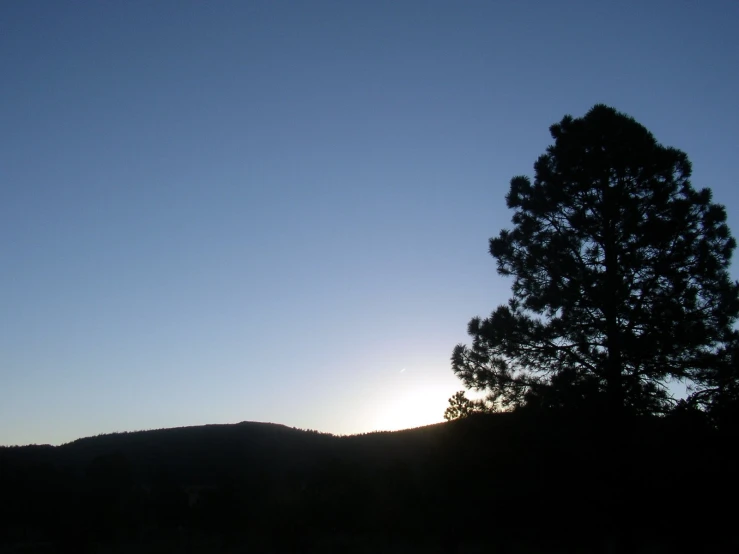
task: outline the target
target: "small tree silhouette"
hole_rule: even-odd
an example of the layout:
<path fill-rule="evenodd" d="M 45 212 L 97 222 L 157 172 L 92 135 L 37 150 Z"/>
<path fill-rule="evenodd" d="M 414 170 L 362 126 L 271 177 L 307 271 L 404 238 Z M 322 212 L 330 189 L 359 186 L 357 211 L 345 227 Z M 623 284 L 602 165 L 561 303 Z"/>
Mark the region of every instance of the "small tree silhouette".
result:
<path fill-rule="evenodd" d="M 466 397 L 464 391 L 459 391 L 452 396 L 449 400 L 449 404 L 444 413 L 445 420 L 449 421 L 460 418 L 466 417 L 474 413 L 485 413 L 495 411 L 494 406 L 488 404 L 483 400 L 471 400 Z"/>

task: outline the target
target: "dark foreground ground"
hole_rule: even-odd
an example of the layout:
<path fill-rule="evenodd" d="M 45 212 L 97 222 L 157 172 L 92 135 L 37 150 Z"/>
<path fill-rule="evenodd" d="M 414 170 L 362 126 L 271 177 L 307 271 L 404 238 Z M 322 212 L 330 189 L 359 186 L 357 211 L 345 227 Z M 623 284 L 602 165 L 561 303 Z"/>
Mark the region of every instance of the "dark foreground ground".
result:
<path fill-rule="evenodd" d="M 269 424 L 250 423 L 185 428 L 99 436 L 57 447 L 39 446 L 0 449 L 0 552 L 148 553 L 171 552 L 273 553 L 378 552 L 432 553 L 625 552 L 739 552 L 736 528 L 738 480 L 735 431 L 718 431 L 693 418 L 636 418 L 609 425 L 596 419 L 539 413 L 483 416 L 401 432 L 339 437 Z"/>

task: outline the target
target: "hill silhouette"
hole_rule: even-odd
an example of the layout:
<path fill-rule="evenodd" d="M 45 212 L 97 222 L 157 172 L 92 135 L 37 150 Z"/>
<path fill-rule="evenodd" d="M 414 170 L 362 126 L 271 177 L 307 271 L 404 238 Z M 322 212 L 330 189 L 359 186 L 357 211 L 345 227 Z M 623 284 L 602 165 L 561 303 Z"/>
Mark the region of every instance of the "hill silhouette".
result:
<path fill-rule="evenodd" d="M 520 413 L 480 414 L 446 423 L 402 431 L 338 436 L 265 423 L 240 423 L 111 434 L 85 438 L 59 446 L 4 447 L 0 449 L 0 484 L 3 495 L 0 525 L 2 552 L 23 546 L 25 552 L 158 552 L 165 551 L 282 552 L 368 551 L 443 552 L 498 552 L 598 551 L 635 552 L 692 545 L 704 552 L 724 550 L 732 539 L 730 514 L 719 501 L 738 492 L 733 438 L 691 418 L 641 417 L 623 421 L 617 428 L 596 419 L 533 411 Z"/>

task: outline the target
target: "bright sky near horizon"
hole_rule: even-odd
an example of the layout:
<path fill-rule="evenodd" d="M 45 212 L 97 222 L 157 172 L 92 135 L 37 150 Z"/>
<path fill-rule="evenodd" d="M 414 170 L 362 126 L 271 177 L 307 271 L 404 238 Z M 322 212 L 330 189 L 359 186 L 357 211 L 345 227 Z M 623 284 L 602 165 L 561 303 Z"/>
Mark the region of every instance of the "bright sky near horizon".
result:
<path fill-rule="evenodd" d="M 340 433 L 402 428 L 440 421 L 449 397 L 462 386 L 451 373 L 449 358 L 455 344 L 467 341 L 466 324 L 473 315 L 486 315 L 509 297 L 509 282 L 497 276 L 486 242 L 511 222 L 504 200 L 511 176 L 528 173 L 551 140 L 547 128 L 568 113 L 580 117 L 595 103 L 606 103 L 636 118 L 663 143 L 685 150 L 693 163 L 693 185 L 713 188 L 715 201 L 726 204 L 733 233 L 739 236 L 739 194 L 734 163 L 739 157 L 739 3 L 734 1 L 437 1 L 105 1 L 7 0 L 0 9 L 0 444 L 60 443 L 97 433 L 253 420 Z"/>

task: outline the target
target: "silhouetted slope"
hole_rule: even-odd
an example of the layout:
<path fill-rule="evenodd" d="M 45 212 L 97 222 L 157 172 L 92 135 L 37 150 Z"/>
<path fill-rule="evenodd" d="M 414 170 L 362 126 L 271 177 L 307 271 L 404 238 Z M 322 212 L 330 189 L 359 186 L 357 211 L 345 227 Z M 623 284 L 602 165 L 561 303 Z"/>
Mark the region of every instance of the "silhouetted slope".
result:
<path fill-rule="evenodd" d="M 220 473 L 255 465 L 267 466 L 275 470 L 288 468 L 302 458 L 312 460 L 333 437 L 290 428 L 282 425 L 245 422 L 231 425 L 211 425 L 105 435 L 81 439 L 59 447 L 59 460 L 70 466 L 80 467 L 97 456 L 116 451 L 124 455 L 130 462 L 135 470 L 137 478 L 146 480 L 159 471 L 165 470 L 178 481 L 185 482 L 194 480 L 200 484 L 212 484 Z"/>
<path fill-rule="evenodd" d="M 340 437 L 259 423 L 178 428 L 90 437 L 57 447 L 0 448 L 0 484 L 4 493 L 0 525 L 6 545 L 33 537 L 78 549 L 81 542 L 93 551 L 111 543 L 132 545 L 133 552 L 154 541 L 187 541 L 217 540 L 272 552 L 332 549 L 340 539 L 348 551 L 361 551 L 358 545 L 402 545 L 431 552 L 452 551 L 462 542 L 491 548 L 526 544 L 533 552 L 558 544 L 567 549 L 612 543 L 621 551 L 637 551 L 636 546 L 652 542 L 665 546 L 675 542 L 709 552 L 713 540 L 725 542 L 730 535 L 731 513 L 720 503 L 738 493 L 734 441 L 695 421 L 641 417 L 614 424 L 592 418 L 535 413 L 482 415 L 412 430 Z"/>

